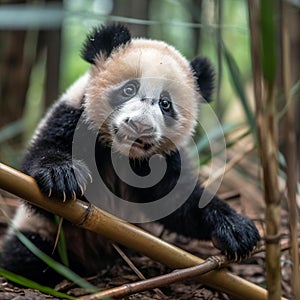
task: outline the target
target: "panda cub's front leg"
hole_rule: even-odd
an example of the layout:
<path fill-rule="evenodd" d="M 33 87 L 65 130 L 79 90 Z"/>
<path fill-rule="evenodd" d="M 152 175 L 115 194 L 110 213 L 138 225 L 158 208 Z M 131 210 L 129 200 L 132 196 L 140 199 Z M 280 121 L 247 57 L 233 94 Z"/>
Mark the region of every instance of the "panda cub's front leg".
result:
<path fill-rule="evenodd" d="M 25 173 L 26 173 L 35 179 L 41 191 L 49 197 L 53 197 L 64 201 L 78 198 L 82 198 L 87 185 L 91 180 L 91 176 L 88 169 L 84 163 L 78 160 L 72 160 L 71 155 L 57 151 L 52 151 L 54 152 L 47 151 L 41 159 L 33 163 L 32 167 L 24 169 Z"/>
<path fill-rule="evenodd" d="M 73 137 L 77 123 L 83 110 L 71 106 L 63 101 L 56 104 L 47 118 L 37 131 L 32 143 L 23 160 L 22 171 L 34 178 L 39 186 L 41 191 L 48 196 L 58 198 L 64 201 L 82 197 L 84 193 L 86 186 L 91 180 L 91 176 L 87 167 L 83 162 L 72 158 L 72 145 Z"/>
<path fill-rule="evenodd" d="M 248 257 L 257 245 L 260 239 L 258 231 L 252 220 L 238 213 L 227 204 L 216 196 L 211 195 L 211 201 L 203 208 L 199 208 L 199 200 L 203 192 L 203 188 L 198 184 L 192 194 L 182 207 L 161 221 L 166 227 L 181 234 L 194 238 L 206 240 L 211 240 L 216 247 L 231 260 L 237 261 Z"/>

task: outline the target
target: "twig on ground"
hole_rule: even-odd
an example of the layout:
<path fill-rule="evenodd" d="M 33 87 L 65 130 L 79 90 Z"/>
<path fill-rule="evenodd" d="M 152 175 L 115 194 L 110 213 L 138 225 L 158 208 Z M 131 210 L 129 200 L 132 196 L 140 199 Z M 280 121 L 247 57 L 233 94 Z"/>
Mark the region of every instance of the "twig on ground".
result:
<path fill-rule="evenodd" d="M 129 258 L 122 250 L 117 244 L 113 243 L 112 244 L 112 245 L 114 248 L 122 258 L 134 272 L 141 280 L 146 280 L 146 278 L 138 269 Z M 160 289 L 156 288 L 154 288 L 154 290 L 158 296 L 162 299 L 167 299 L 167 297 Z"/>
<path fill-rule="evenodd" d="M 92 300 L 105 299 L 115 297 L 122 297 L 126 296 L 158 287 L 170 284 L 179 281 L 198 276 L 213 270 L 223 265 L 227 262 L 226 258 L 222 257 L 214 256 L 215 257 L 210 257 L 205 261 L 199 265 L 192 267 L 179 270 L 176 270 L 171 273 L 163 275 L 153 278 L 133 283 L 125 284 L 121 286 L 117 287 L 104 291 L 90 295 L 81 297 L 76 300 Z"/>

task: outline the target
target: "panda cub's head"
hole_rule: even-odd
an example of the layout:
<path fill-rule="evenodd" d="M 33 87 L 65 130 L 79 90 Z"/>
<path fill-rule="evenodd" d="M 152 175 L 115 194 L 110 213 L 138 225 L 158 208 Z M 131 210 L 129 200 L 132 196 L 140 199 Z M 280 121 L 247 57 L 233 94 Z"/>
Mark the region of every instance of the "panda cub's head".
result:
<path fill-rule="evenodd" d="M 140 38 L 132 39 L 127 28 L 121 25 L 109 25 L 94 30 L 88 37 L 82 52 L 83 58 L 91 64 L 90 77 L 85 98 L 84 108 L 85 116 L 89 124 L 99 130 L 102 141 L 113 146 L 115 150 L 132 158 L 142 159 L 157 153 L 169 153 L 176 148 L 184 146 L 193 133 L 198 113 L 198 103 L 202 100 L 209 101 L 213 86 L 213 71 L 208 61 L 203 58 L 196 58 L 190 62 L 174 48 L 164 42 Z"/>

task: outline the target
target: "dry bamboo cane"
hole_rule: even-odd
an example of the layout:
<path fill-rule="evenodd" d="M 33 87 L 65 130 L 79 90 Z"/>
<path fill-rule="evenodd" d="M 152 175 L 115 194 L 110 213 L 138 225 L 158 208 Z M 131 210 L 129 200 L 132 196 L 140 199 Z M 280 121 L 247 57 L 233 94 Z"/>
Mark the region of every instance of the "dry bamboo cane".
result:
<path fill-rule="evenodd" d="M 300 280 L 299 257 L 299 253 L 298 230 L 297 226 L 299 218 L 299 212 L 296 201 L 297 187 L 297 181 L 298 177 L 297 170 L 297 158 L 296 154 L 297 150 L 295 123 L 293 108 L 291 101 L 291 95 L 290 91 L 291 87 L 291 80 L 290 76 L 291 72 L 290 48 L 290 34 L 288 28 L 288 3 L 285 1 L 281 1 L 281 16 L 282 22 L 281 26 L 282 44 L 282 75 L 284 95 L 287 107 L 286 113 L 284 117 L 285 125 L 285 151 L 284 151 L 287 167 L 286 171 L 287 177 L 286 183 L 287 185 L 287 190 L 289 210 L 289 218 L 291 241 L 291 252 L 290 250 L 292 261 L 292 276 L 291 280 L 292 286 L 292 290 L 294 299 L 300 299 Z"/>
<path fill-rule="evenodd" d="M 1 163 L 0 164 L 0 188 L 1 188 L 22 198 L 33 204 L 62 217 L 74 224 L 81 227 L 100 234 L 127 247 L 131 248 L 141 253 L 174 269 L 186 268 L 203 263 L 203 260 L 156 237 L 135 226 L 102 211 L 93 205 L 79 200 L 64 202 L 49 198 L 41 193 L 34 179 Z M 229 294 L 239 299 L 247 300 L 256 299 L 256 300 L 267 299 L 267 291 L 260 287 L 228 272 L 224 270 L 212 271 L 199 277 L 199 281 L 218 290 Z"/>

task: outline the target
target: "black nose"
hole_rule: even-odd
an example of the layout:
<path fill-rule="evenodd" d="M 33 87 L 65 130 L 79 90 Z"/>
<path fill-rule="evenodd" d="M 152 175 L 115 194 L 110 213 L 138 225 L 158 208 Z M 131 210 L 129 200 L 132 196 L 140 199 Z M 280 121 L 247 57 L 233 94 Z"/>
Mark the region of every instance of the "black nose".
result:
<path fill-rule="evenodd" d="M 143 135 L 148 135 L 153 133 L 154 129 L 152 125 L 136 120 L 129 119 L 127 123 L 131 128 L 135 130 L 138 134 Z"/>

